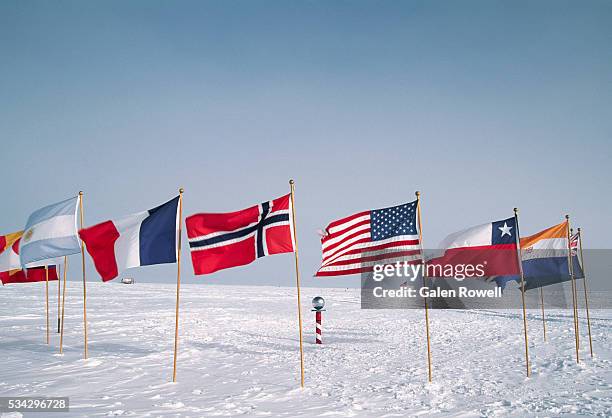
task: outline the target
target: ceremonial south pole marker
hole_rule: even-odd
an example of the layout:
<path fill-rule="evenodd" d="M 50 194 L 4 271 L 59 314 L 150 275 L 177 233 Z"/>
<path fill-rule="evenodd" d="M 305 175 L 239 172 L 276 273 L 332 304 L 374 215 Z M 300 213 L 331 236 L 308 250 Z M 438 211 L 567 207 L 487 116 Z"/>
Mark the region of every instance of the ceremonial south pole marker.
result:
<path fill-rule="evenodd" d="M 322 328 L 321 324 L 322 320 L 322 313 L 325 303 L 324 299 L 318 295 L 317 297 L 313 298 L 312 303 L 314 309 L 311 311 L 315 312 L 316 326 L 316 337 L 315 344 L 322 344 Z"/>

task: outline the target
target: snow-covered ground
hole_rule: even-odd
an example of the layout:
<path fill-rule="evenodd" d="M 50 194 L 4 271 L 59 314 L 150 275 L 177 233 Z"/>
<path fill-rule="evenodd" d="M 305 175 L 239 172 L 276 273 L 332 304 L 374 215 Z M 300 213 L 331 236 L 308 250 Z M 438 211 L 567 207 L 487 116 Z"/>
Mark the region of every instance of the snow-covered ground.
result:
<path fill-rule="evenodd" d="M 70 281 L 66 307 L 65 355 L 58 355 L 59 335 L 53 332 L 50 346 L 45 344 L 44 284 L 6 286 L 0 289 L 0 396 L 70 396 L 71 416 L 287 416 L 363 416 L 386 417 L 431 414 L 439 416 L 557 416 L 562 414 L 612 416 L 612 311 L 593 311 L 592 319 L 595 359 L 589 358 L 585 321 L 581 320 L 581 363 L 576 365 L 571 311 L 548 311 L 549 342 L 543 342 L 539 312 L 531 311 L 529 321 L 530 349 L 533 373 L 529 380 L 524 377 L 522 322 L 519 311 L 432 311 L 430 316 L 433 363 L 433 383 L 427 383 L 426 351 L 422 310 L 360 310 L 359 289 L 302 289 L 305 347 L 306 389 L 299 388 L 299 355 L 295 289 L 278 287 L 183 285 L 177 384 L 171 384 L 174 323 L 174 285 L 165 284 L 88 283 L 89 360 L 83 360 L 81 284 Z M 314 314 L 310 310 L 310 300 L 319 294 L 327 300 L 327 310 L 323 315 L 323 346 L 314 345 Z M 55 296 L 51 297 L 52 326 L 56 326 L 57 305 Z M 58 292 L 53 282 L 50 294 Z"/>

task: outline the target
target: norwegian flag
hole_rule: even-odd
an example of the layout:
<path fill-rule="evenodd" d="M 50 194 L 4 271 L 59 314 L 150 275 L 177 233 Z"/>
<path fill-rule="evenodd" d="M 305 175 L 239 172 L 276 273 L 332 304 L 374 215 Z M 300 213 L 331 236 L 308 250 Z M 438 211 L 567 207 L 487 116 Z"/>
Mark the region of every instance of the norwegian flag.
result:
<path fill-rule="evenodd" d="M 295 247 L 293 239 L 293 227 L 290 215 L 291 207 L 290 194 L 279 198 L 235 212 L 225 213 L 202 213 L 189 216 L 185 221 L 195 275 L 209 274 L 223 269 L 250 264 L 258 258 L 275 254 L 293 252 Z"/>

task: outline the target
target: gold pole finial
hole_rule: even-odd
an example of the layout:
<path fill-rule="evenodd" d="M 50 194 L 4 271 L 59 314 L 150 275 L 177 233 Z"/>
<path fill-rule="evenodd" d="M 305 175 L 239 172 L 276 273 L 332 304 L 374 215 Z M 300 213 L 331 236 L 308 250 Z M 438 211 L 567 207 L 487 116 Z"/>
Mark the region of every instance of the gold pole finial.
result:
<path fill-rule="evenodd" d="M 420 196 L 420 191 L 416 191 L 415 194 L 415 195 L 418 199 Z"/>
<path fill-rule="evenodd" d="M 295 183 L 293 179 L 290 179 L 289 182 L 290 185 L 293 185 Z"/>
<path fill-rule="evenodd" d="M 84 195 L 83 194 L 83 191 L 79 191 L 78 194 L 80 196 Z"/>
<path fill-rule="evenodd" d="M 185 193 L 184 192 L 184 188 L 180 187 L 182 188 L 179 188 L 179 194 Z"/>

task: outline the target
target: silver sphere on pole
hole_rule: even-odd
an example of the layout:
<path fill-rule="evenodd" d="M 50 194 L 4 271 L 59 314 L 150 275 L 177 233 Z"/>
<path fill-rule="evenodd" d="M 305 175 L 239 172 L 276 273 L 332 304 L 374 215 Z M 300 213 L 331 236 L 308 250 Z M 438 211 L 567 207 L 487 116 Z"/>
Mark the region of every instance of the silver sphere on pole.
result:
<path fill-rule="evenodd" d="M 318 296 L 312 299 L 312 305 L 314 309 L 314 310 L 319 311 L 323 310 L 325 303 L 324 297 Z"/>

